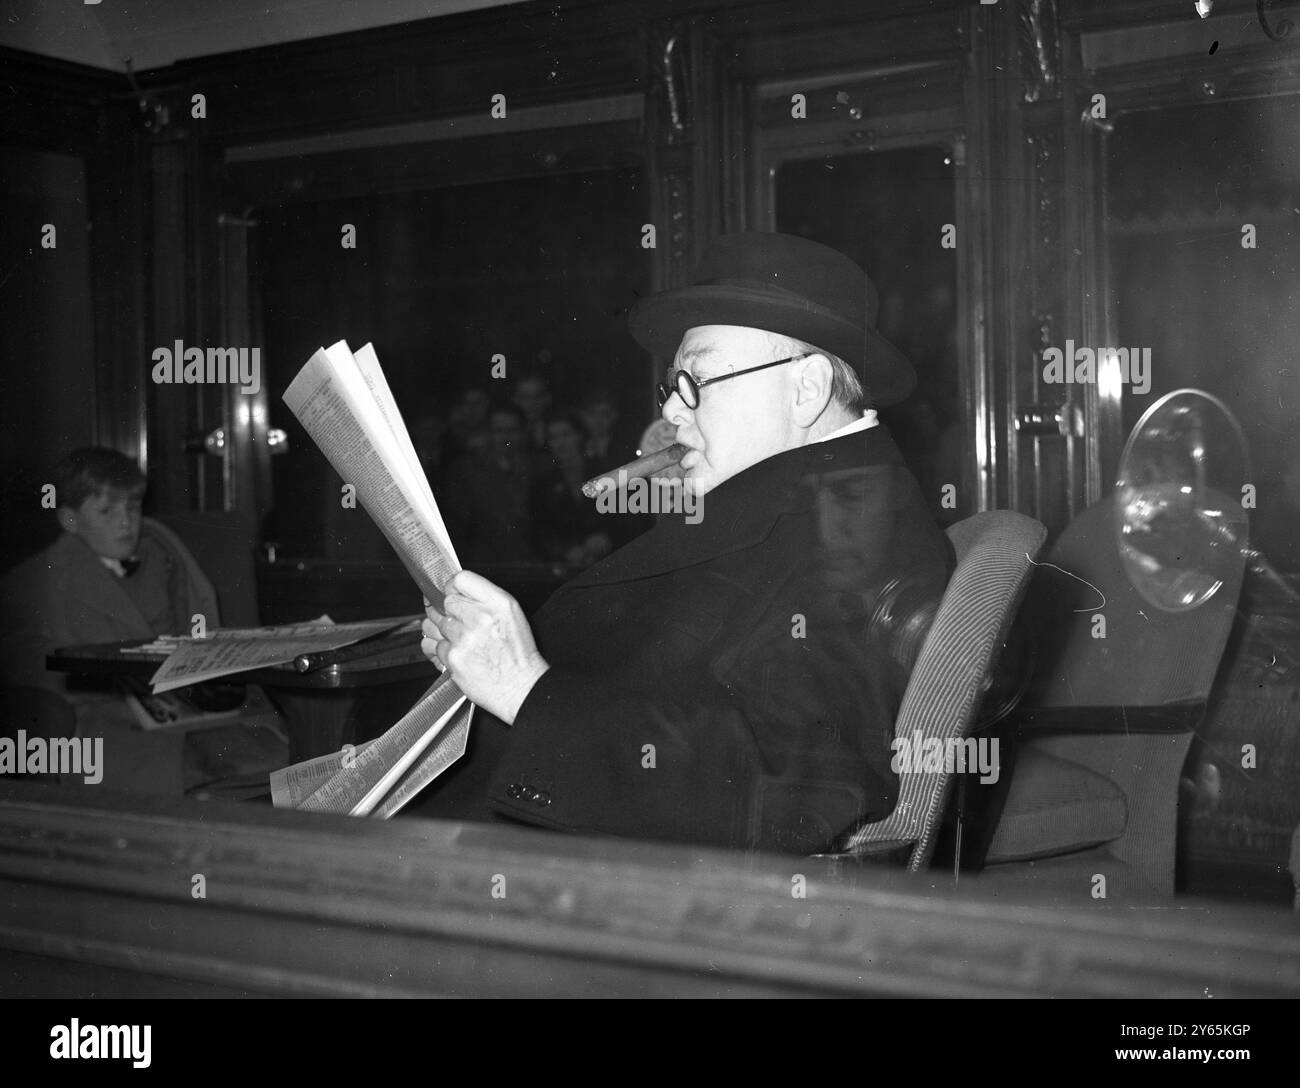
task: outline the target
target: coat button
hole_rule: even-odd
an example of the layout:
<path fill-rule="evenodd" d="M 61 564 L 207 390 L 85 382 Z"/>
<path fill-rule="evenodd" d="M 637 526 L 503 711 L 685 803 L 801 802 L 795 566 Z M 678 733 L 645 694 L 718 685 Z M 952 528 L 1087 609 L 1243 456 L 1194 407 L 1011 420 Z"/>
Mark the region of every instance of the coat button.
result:
<path fill-rule="evenodd" d="M 532 799 L 540 806 L 544 807 L 548 806 L 552 801 L 550 794 L 546 791 L 536 791 Z"/>
<path fill-rule="evenodd" d="M 517 799 L 522 795 L 523 791 L 522 787 L 518 784 L 511 783 L 507 789 L 507 796 L 513 799 Z"/>

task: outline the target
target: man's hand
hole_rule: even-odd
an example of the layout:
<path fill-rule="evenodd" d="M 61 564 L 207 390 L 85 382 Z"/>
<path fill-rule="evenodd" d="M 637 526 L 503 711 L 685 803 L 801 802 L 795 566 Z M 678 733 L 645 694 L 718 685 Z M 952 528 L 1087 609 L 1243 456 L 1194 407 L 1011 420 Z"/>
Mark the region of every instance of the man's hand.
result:
<path fill-rule="evenodd" d="M 423 623 L 421 648 L 424 654 L 446 671 L 470 700 L 511 726 L 519 708 L 538 679 L 550 668 L 537 650 L 532 633 L 516 600 L 491 582 L 471 572 L 462 570 L 449 581 L 442 613 L 426 602 L 426 618 Z"/>

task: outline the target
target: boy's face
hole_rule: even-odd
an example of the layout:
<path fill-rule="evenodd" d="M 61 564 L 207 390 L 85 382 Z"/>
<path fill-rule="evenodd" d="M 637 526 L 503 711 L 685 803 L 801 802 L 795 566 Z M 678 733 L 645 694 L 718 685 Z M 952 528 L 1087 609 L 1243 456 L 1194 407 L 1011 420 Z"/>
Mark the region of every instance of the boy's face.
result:
<path fill-rule="evenodd" d="M 59 520 L 65 530 L 82 538 L 97 555 L 118 560 L 132 558 L 137 548 L 141 527 L 142 494 L 106 490 L 88 498 L 78 507 L 62 507 L 59 511 Z"/>

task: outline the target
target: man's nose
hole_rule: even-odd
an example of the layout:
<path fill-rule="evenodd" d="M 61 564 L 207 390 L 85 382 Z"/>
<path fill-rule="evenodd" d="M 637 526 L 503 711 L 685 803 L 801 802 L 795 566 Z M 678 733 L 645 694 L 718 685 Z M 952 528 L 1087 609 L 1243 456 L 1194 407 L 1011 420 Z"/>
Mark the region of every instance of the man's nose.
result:
<path fill-rule="evenodd" d="M 679 392 L 675 389 L 664 403 L 661 409 L 661 414 L 665 421 L 679 427 L 683 425 L 689 420 L 691 411 L 686 405 Z"/>

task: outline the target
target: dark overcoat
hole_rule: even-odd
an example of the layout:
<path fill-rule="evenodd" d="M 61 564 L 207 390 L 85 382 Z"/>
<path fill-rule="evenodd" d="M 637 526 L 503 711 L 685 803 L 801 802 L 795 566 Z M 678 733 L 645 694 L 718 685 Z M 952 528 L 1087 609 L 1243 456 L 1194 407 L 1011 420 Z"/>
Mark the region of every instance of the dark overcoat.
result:
<path fill-rule="evenodd" d="M 938 601 L 951 569 L 951 552 L 885 428 L 880 426 L 773 456 L 734 476 L 704 496 L 694 525 L 683 516 L 669 517 L 557 591 L 533 619 L 533 632 L 550 668 L 529 693 L 510 730 L 480 710 L 476 716 L 478 763 L 488 748 L 496 771 L 483 777 L 489 805 L 498 813 L 534 824 L 572 831 L 801 853 L 821 850 L 859 821 L 888 815 L 898 794 L 889 745 L 907 674 L 891 650 L 888 625 L 872 621 L 885 600 Z"/>

